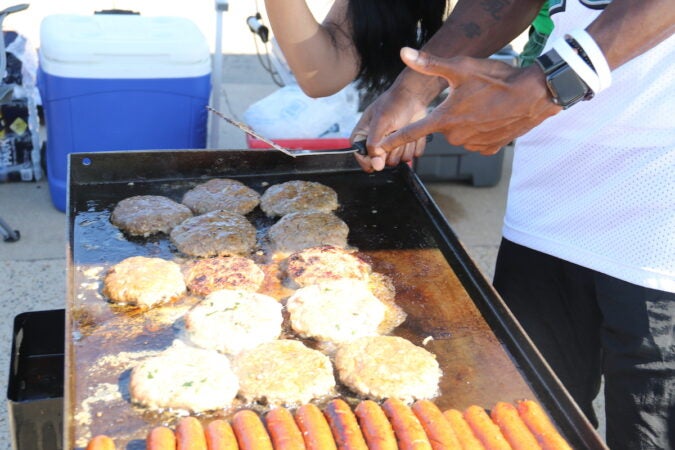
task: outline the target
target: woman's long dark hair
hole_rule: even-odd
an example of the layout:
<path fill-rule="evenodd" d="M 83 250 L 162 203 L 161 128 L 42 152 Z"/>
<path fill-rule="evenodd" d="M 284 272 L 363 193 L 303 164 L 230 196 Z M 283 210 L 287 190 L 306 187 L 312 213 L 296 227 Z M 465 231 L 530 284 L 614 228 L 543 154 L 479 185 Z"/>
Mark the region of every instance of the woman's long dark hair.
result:
<path fill-rule="evenodd" d="M 359 86 L 372 93 L 380 92 L 388 87 L 404 67 L 399 55 L 400 49 L 405 46 L 420 48 L 442 25 L 448 6 L 447 0 L 349 0 L 348 18 L 353 28 L 353 41 L 360 57 L 360 67 L 358 76 Z"/>

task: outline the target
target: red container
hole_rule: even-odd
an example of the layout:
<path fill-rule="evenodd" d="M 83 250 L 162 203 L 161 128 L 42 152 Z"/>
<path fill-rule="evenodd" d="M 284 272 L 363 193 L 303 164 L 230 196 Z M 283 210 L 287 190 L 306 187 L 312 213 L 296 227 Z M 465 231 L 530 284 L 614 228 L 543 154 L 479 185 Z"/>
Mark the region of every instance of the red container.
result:
<path fill-rule="evenodd" d="M 350 142 L 348 138 L 316 138 L 312 139 L 273 139 L 274 142 L 288 149 L 297 149 L 320 150 L 346 148 L 351 146 Z M 270 148 L 269 145 L 248 135 L 246 135 L 247 144 L 249 149 L 257 149 Z"/>
<path fill-rule="evenodd" d="M 288 149 L 294 150 L 298 149 L 317 150 L 325 150 L 346 148 L 351 147 L 351 143 L 348 138 L 317 138 L 313 139 L 273 139 L 274 142 Z M 247 145 L 249 149 L 267 149 L 271 148 L 269 145 L 249 135 L 246 135 Z M 406 163 L 411 167 L 413 167 L 413 161 Z"/>

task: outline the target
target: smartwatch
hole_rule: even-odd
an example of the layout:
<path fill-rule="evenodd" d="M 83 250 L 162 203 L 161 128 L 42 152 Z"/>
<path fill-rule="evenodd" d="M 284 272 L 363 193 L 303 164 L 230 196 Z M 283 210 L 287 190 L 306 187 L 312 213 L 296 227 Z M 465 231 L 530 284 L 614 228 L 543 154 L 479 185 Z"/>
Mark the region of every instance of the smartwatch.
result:
<path fill-rule="evenodd" d="M 566 109 L 582 100 L 589 100 L 594 96 L 593 92 L 588 86 L 560 56 L 556 50 L 552 49 L 536 58 L 536 62 L 543 71 L 546 77 L 546 84 L 554 103 Z"/>

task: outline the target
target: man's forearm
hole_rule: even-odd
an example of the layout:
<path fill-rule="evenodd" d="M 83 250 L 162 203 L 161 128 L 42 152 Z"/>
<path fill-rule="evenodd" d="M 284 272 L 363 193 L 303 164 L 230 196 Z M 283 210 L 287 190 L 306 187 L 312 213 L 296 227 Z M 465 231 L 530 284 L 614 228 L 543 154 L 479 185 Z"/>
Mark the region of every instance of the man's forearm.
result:
<path fill-rule="evenodd" d="M 507 45 L 529 26 L 543 4 L 543 0 L 460 0 L 440 29 L 422 49 L 427 52 L 442 57 L 449 57 L 461 55 L 482 58 L 490 56 Z M 427 77 L 409 69 L 405 69 L 395 82 L 396 88 L 408 91 L 424 101 L 431 102 L 447 84 L 444 80 Z"/>
<path fill-rule="evenodd" d="M 614 0 L 593 23 L 588 26 L 587 30 L 595 40 L 602 50 L 611 69 L 616 68 L 653 47 L 675 33 L 675 3 L 671 0 Z"/>
<path fill-rule="evenodd" d="M 539 0 L 460 0 L 455 7 L 443 26 L 422 49 L 437 56 L 448 57 L 459 55 L 478 57 L 488 57 L 507 45 L 530 25 L 541 7 L 543 2 Z"/>

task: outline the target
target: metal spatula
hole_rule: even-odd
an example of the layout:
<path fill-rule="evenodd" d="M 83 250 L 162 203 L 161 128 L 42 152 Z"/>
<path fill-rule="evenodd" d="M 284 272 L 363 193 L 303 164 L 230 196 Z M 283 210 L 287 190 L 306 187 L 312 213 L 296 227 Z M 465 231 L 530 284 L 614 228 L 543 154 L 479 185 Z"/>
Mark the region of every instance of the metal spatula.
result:
<path fill-rule="evenodd" d="M 325 155 L 342 154 L 357 153 L 363 155 L 367 155 L 365 140 L 356 142 L 350 147 L 334 149 L 324 149 L 320 150 L 304 149 L 290 149 L 282 146 L 256 132 L 247 125 L 229 117 L 212 108 L 207 106 L 208 110 L 224 120 L 240 129 L 251 136 L 292 157 L 315 155 Z"/>

